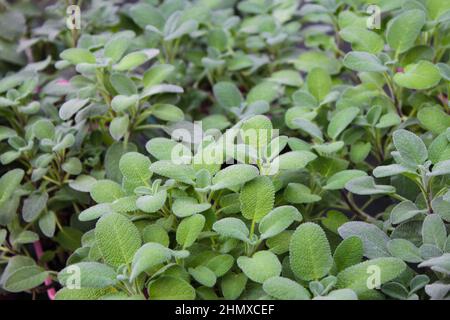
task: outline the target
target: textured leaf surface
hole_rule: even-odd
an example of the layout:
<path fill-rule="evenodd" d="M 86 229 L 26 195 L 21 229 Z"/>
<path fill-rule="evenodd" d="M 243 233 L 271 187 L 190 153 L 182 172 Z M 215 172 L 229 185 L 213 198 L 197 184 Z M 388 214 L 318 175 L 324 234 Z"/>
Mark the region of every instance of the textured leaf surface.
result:
<path fill-rule="evenodd" d="M 215 96 L 220 106 L 224 108 L 239 107 L 243 99 L 241 94 L 239 90 L 233 83 L 227 82 L 220 82 L 215 84 L 213 90 Z"/>
<path fill-rule="evenodd" d="M 394 239 L 389 241 L 387 245 L 389 251 L 393 257 L 399 258 L 406 262 L 414 263 L 418 263 L 422 261 L 420 249 L 416 247 L 413 243 L 407 240 L 403 239 Z"/>
<path fill-rule="evenodd" d="M 435 65 L 430 62 L 426 61 L 421 61 L 416 64 L 409 65 L 405 68 L 404 73 L 397 73 L 394 77 L 394 81 L 400 86 L 410 89 L 420 90 L 424 90 L 432 88 L 436 86 L 441 80 L 441 76 L 439 70 Z"/>
<path fill-rule="evenodd" d="M 211 188 L 212 190 L 216 190 L 228 188 L 243 184 L 255 178 L 258 174 L 258 169 L 253 166 L 245 164 L 236 164 L 228 167 L 220 171 L 213 177 L 212 181 L 213 185 Z"/>
<path fill-rule="evenodd" d="M 235 300 L 241 295 L 245 288 L 248 279 L 244 273 L 235 274 L 233 273 L 229 273 L 222 279 L 221 284 L 221 289 L 224 297 L 228 300 Z"/>
<path fill-rule="evenodd" d="M 295 275 L 304 280 L 318 280 L 325 276 L 331 269 L 333 261 L 329 244 L 324 231 L 317 225 L 313 223 L 305 223 L 298 227 L 292 236 L 289 248 L 290 256 L 290 262 L 291 268 Z"/>
<path fill-rule="evenodd" d="M 172 209 L 174 214 L 179 217 L 181 218 L 193 215 L 194 214 L 202 212 L 209 209 L 212 205 L 209 203 L 203 203 L 199 204 L 197 200 L 193 198 L 189 197 L 184 197 L 180 198 L 177 198 L 172 205 Z"/>
<path fill-rule="evenodd" d="M 229 217 L 231 218 L 224 218 L 214 223 L 213 230 L 223 236 L 232 238 L 244 241 L 249 241 L 248 237 L 249 235 L 249 231 L 247 227 L 243 221 L 239 219 Z"/>
<path fill-rule="evenodd" d="M 141 245 L 141 237 L 139 232 L 133 223 L 121 214 L 112 213 L 104 216 L 96 223 L 95 234 L 96 242 L 105 262 L 115 267 L 125 264 L 131 263 L 134 255 Z"/>
<path fill-rule="evenodd" d="M 274 198 L 275 192 L 274 187 L 269 177 L 264 176 L 260 176 L 245 184 L 242 190 L 240 195 L 241 209 L 243 216 L 248 219 L 258 222 L 266 215 L 272 210 L 274 203 Z"/>
<path fill-rule="evenodd" d="M 403 53 L 409 49 L 414 45 L 415 41 L 419 35 L 421 30 L 425 23 L 426 17 L 423 11 L 417 9 L 407 11 L 401 14 L 389 22 L 386 34 L 387 41 L 391 48 L 392 48 L 399 53 Z"/>
<path fill-rule="evenodd" d="M 153 195 L 146 195 L 138 198 L 136 202 L 137 208 L 138 208 L 144 212 L 151 213 L 156 212 L 162 208 L 163 207 L 167 197 L 167 193 L 166 190 L 162 190 Z"/>
<path fill-rule="evenodd" d="M 94 288 L 85 288 L 75 289 L 63 288 L 57 292 L 55 299 L 58 300 L 97 300 L 101 297 L 106 295 L 112 292 L 111 288 L 98 289 Z"/>
<path fill-rule="evenodd" d="M 171 276 L 163 276 L 152 282 L 150 284 L 148 288 L 150 300 L 191 300 L 195 299 L 196 294 L 194 289 L 189 283 L 184 280 L 180 278 L 176 278 Z"/>
<path fill-rule="evenodd" d="M 46 278 L 48 277 L 49 273 L 42 268 L 36 265 L 31 265 L 19 268 L 10 274 L 6 279 L 3 285 L 4 289 L 10 292 L 19 292 L 31 289 L 38 286 L 43 283 Z"/>
<path fill-rule="evenodd" d="M 131 152 L 124 154 L 121 158 L 119 162 L 119 168 L 123 176 L 128 180 L 133 181 L 137 181 L 145 184 L 147 180 L 151 177 L 152 173 L 150 170 L 150 166 L 151 162 L 149 158 L 139 153 L 135 152 Z"/>
<path fill-rule="evenodd" d="M 338 288 L 348 288 L 354 290 L 359 296 L 359 294 L 369 290 L 367 284 L 368 279 L 372 275 L 368 271 L 370 267 L 380 268 L 380 284 L 383 284 L 396 278 L 405 270 L 406 264 L 401 260 L 397 258 L 379 258 L 363 262 L 348 268 L 336 275 L 338 280 L 337 285 Z"/>
<path fill-rule="evenodd" d="M 426 244 L 436 245 L 439 248 L 443 249 L 447 238 L 447 233 L 445 225 L 440 217 L 436 214 L 432 214 L 427 216 L 424 221 L 422 228 L 422 233 L 423 243 Z"/>
<path fill-rule="evenodd" d="M 369 258 L 376 258 L 381 257 L 390 256 L 389 252 L 387 248 L 387 242 L 389 241 L 389 237 L 380 229 L 374 225 L 368 223 L 362 222 L 352 221 L 345 224 L 338 229 L 340 236 L 345 239 L 355 236 L 360 238 L 362 240 L 364 248 L 364 255 Z"/>
<path fill-rule="evenodd" d="M 25 172 L 21 169 L 15 169 L 9 171 L 3 175 L 0 179 L 0 205 L 4 202 L 9 199 L 22 180 Z"/>
<path fill-rule="evenodd" d="M 327 183 L 324 187 L 324 189 L 331 190 L 337 190 L 342 189 L 345 187 L 346 183 L 355 178 L 368 175 L 363 171 L 359 170 L 345 170 L 335 174 L 328 179 Z"/>
<path fill-rule="evenodd" d="M 261 234 L 261 239 L 266 239 L 274 236 L 285 230 L 287 228 L 295 221 L 300 222 L 303 218 L 299 211 L 295 207 L 291 206 L 282 206 L 274 209 L 261 220 L 258 227 Z"/>
<path fill-rule="evenodd" d="M 169 160 L 161 160 L 151 164 L 150 169 L 153 172 L 159 175 L 173 179 L 182 182 L 189 184 L 193 184 L 195 177 L 195 173 L 191 166 L 177 164 Z"/>
<path fill-rule="evenodd" d="M 242 256 L 237 259 L 237 263 L 239 267 L 245 274 L 249 278 L 253 281 L 260 283 L 264 283 L 266 280 L 275 276 L 279 276 L 281 272 L 281 264 L 278 259 L 276 255 L 271 252 L 267 251 L 259 251 L 250 258 L 245 256 Z"/>
<path fill-rule="evenodd" d="M 351 107 L 340 111 L 333 116 L 328 127 L 328 134 L 332 139 L 336 139 L 340 134 L 356 117 L 359 113 L 360 112 L 359 108 Z"/>
<path fill-rule="evenodd" d="M 69 266 L 64 269 L 58 273 L 58 280 L 63 286 L 67 286 L 72 284 L 71 277 L 80 277 L 80 284 L 81 288 L 104 288 L 117 284 L 117 275 L 114 269 L 104 264 L 96 262 L 81 262 Z"/>
<path fill-rule="evenodd" d="M 310 296 L 309 292 L 301 285 L 287 278 L 279 277 L 274 277 L 269 279 L 264 282 L 263 287 L 264 291 L 271 296 L 281 300 L 309 300 Z"/>
<path fill-rule="evenodd" d="M 205 224 L 205 217 L 200 214 L 196 214 L 182 220 L 177 229 L 176 236 L 176 241 L 184 248 L 190 247 L 195 241 L 202 230 Z"/>
<path fill-rule="evenodd" d="M 124 196 L 125 195 L 120 185 L 114 181 L 108 180 L 98 180 L 92 187 L 90 193 L 92 198 L 98 203 L 109 203 L 114 201 Z"/>
<path fill-rule="evenodd" d="M 146 270 L 156 265 L 161 264 L 170 260 L 172 256 L 170 250 L 164 246 L 158 243 L 146 243 L 136 251 L 133 258 L 132 265 L 132 271 L 130 277 L 132 281 L 134 279 Z"/>
<path fill-rule="evenodd" d="M 336 268 L 338 272 L 358 263 L 360 263 L 363 257 L 363 243 L 360 238 L 356 237 L 357 236 L 353 236 L 343 240 L 338 246 L 335 251 L 333 257 Z"/>
<path fill-rule="evenodd" d="M 195 268 L 189 268 L 189 272 L 195 280 L 201 284 L 202 285 L 208 287 L 213 287 L 215 284 L 217 279 L 216 276 L 213 271 L 212 271 L 208 268 L 204 266 L 199 266 Z"/>

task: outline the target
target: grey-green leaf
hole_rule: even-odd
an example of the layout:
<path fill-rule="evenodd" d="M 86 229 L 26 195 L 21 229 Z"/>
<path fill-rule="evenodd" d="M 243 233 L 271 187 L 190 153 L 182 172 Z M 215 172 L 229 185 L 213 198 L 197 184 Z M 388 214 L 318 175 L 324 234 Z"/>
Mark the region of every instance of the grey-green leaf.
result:
<path fill-rule="evenodd" d="M 109 264 L 116 267 L 120 266 L 122 264 L 127 264 L 131 263 L 135 253 L 141 245 L 141 237 L 139 231 L 133 223 L 123 215 L 115 213 L 111 213 L 103 216 L 96 224 L 95 233 L 96 242 L 104 260 Z"/>
<path fill-rule="evenodd" d="M 307 281 L 312 280 L 318 280 L 325 276 L 330 270 L 333 264 L 330 247 L 324 231 L 317 224 L 311 223 L 305 223 L 298 227 L 292 236 L 289 248 L 290 256 L 290 262 L 291 268 L 295 275 L 302 279 Z"/>
<path fill-rule="evenodd" d="M 351 221 L 353 222 L 348 222 L 341 226 L 338 230 L 341 237 L 345 239 L 353 236 L 357 236 L 362 240 L 364 248 L 364 255 L 369 258 L 376 258 L 380 257 L 391 256 L 387 248 L 387 243 L 390 239 L 383 231 L 374 225 L 365 222 Z"/>
<path fill-rule="evenodd" d="M 280 275 L 282 267 L 276 255 L 269 251 L 258 251 L 251 257 L 242 256 L 237 259 L 237 263 L 239 267 L 251 280 L 259 283 L 263 283 L 268 279 Z"/>
<path fill-rule="evenodd" d="M 302 286 L 296 282 L 287 278 L 281 277 L 273 277 L 266 280 L 263 284 L 263 288 L 266 293 L 275 298 L 282 300 L 310 300 L 310 293 Z"/>
<path fill-rule="evenodd" d="M 168 261 L 172 258 L 171 250 L 164 246 L 158 243 L 154 243 L 150 242 L 152 243 L 147 243 L 138 249 L 134 255 L 132 263 L 132 271 L 130 277 L 131 280 L 133 280 L 146 270 L 151 268 L 157 265 L 162 264 Z"/>
<path fill-rule="evenodd" d="M 248 242 L 249 231 L 247 227 L 243 221 L 239 219 L 229 217 L 221 219 L 213 224 L 213 230 L 222 236 L 236 239 Z"/>

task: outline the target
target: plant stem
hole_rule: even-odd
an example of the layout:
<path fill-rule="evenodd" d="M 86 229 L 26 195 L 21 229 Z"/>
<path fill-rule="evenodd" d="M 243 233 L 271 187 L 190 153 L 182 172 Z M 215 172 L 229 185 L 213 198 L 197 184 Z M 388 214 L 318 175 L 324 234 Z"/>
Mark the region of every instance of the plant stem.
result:
<path fill-rule="evenodd" d="M 363 219 L 363 220 L 373 222 L 377 220 L 359 208 L 353 200 L 352 197 L 345 193 L 345 191 L 341 190 L 341 194 L 349 207 L 356 215 Z"/>

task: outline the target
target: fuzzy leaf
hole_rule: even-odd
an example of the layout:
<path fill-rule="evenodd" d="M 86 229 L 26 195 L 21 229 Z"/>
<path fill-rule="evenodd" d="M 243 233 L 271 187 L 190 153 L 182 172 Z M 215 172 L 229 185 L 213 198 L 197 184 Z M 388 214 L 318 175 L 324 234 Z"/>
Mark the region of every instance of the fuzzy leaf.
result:
<path fill-rule="evenodd" d="M 124 196 L 125 195 L 120 185 L 114 181 L 108 180 L 98 180 L 92 187 L 90 194 L 92 198 L 98 203 L 109 203 L 114 201 Z"/>
<path fill-rule="evenodd" d="M 426 61 L 420 61 L 419 63 L 406 66 L 404 73 L 399 73 L 395 74 L 394 79 L 395 83 L 402 87 L 410 89 L 419 90 L 424 90 L 432 88 L 439 84 L 441 77 L 439 70 L 433 63 Z"/>
<path fill-rule="evenodd" d="M 85 175 L 78 175 L 76 179 L 69 182 L 69 186 L 73 189 L 77 191 L 84 192 L 90 192 L 92 188 L 92 187 L 96 182 L 97 180 L 93 177 Z"/>
<path fill-rule="evenodd" d="M 159 175 L 173 179 L 182 182 L 189 184 L 194 184 L 195 177 L 195 173 L 191 166 L 185 165 L 176 164 L 169 160 L 161 160 L 151 164 L 150 169 L 153 172 Z"/>
<path fill-rule="evenodd" d="M 104 215 L 112 212 L 110 204 L 106 203 L 101 203 L 94 206 L 88 208 L 84 210 L 79 214 L 78 219 L 81 221 L 89 221 L 94 220 Z"/>
<path fill-rule="evenodd" d="M 151 107 L 152 113 L 156 118 L 166 121 L 171 121 L 175 122 L 180 121 L 184 119 L 184 115 L 182 110 L 179 108 L 173 105 L 169 104 L 156 104 Z"/>
<path fill-rule="evenodd" d="M 352 70 L 359 72 L 384 72 L 388 70 L 388 68 L 382 64 L 378 57 L 370 53 L 353 51 L 347 54 L 344 58 L 343 62 L 344 66 Z"/>
<path fill-rule="evenodd" d="M 273 277 L 263 282 L 263 288 L 266 293 L 275 298 L 282 300 L 310 300 L 310 294 L 304 287 L 297 283 L 287 278 L 279 277 Z"/>
<path fill-rule="evenodd" d="M 273 163 L 277 164 L 280 170 L 296 170 L 303 169 L 309 163 L 318 157 L 313 153 L 308 151 L 292 151 L 283 154 L 273 160 Z"/>
<path fill-rule="evenodd" d="M 127 114 L 123 116 L 114 118 L 111 122 L 109 129 L 109 131 L 114 140 L 118 141 L 122 139 L 128 131 L 129 122 L 129 118 Z"/>
<path fill-rule="evenodd" d="M 96 63 L 96 59 L 94 55 L 89 51 L 85 49 L 79 48 L 72 48 L 64 50 L 61 54 L 60 53 L 61 58 L 73 64 L 85 63 L 94 64 Z"/>
<path fill-rule="evenodd" d="M 332 86 L 332 80 L 328 72 L 322 68 L 314 68 L 309 72 L 307 80 L 308 90 L 318 101 L 322 101 L 326 97 L 330 91 Z"/>
<path fill-rule="evenodd" d="M 6 278 L 4 283 L 3 288 L 7 291 L 15 293 L 28 290 L 38 286 L 42 284 L 47 277 L 48 277 L 49 273 L 42 268 L 36 265 L 32 265 L 30 266 L 26 266 L 19 268 L 13 272 Z"/>
<path fill-rule="evenodd" d="M 144 74 L 143 80 L 144 88 L 147 88 L 161 83 L 168 78 L 171 73 L 175 70 L 175 67 L 171 65 L 165 64 L 161 64 L 159 65 L 155 65 L 153 66 L 147 71 Z"/>
<path fill-rule="evenodd" d="M 199 213 L 194 215 L 183 219 L 179 225 L 176 232 L 176 239 L 177 243 L 181 245 L 184 249 L 190 247 L 195 241 L 202 230 L 205 224 L 205 217 Z"/>
<path fill-rule="evenodd" d="M 117 95 L 112 99 L 111 104 L 111 106 L 115 112 L 124 112 L 130 108 L 131 107 L 136 105 L 139 99 L 138 95 L 124 96 L 126 95 Z"/>
<path fill-rule="evenodd" d="M 339 172 L 330 177 L 327 181 L 327 183 L 324 187 L 324 189 L 329 190 L 339 190 L 344 188 L 347 182 L 355 178 L 364 176 L 368 175 L 363 171 L 359 170 L 346 170 Z"/>
<path fill-rule="evenodd" d="M 164 247 L 168 247 L 170 242 L 169 236 L 167 232 L 161 225 L 156 224 L 152 224 L 147 226 L 142 230 L 143 241 L 146 243 L 153 242 L 158 243 L 164 246 Z"/>
<path fill-rule="evenodd" d="M 22 216 L 26 222 L 31 222 L 37 219 L 38 217 L 44 210 L 47 206 L 47 202 L 49 197 L 47 193 L 35 193 L 29 196 L 24 202 L 22 210 Z"/>
<path fill-rule="evenodd" d="M 194 214 L 202 212 L 209 209 L 212 205 L 209 203 L 203 203 L 199 204 L 197 200 L 193 198 L 189 197 L 184 197 L 180 198 L 176 198 L 172 205 L 172 210 L 174 214 L 178 217 L 182 218 L 194 215 Z"/>
<path fill-rule="evenodd" d="M 234 263 L 234 257 L 228 254 L 223 254 L 215 257 L 211 259 L 206 263 L 206 267 L 213 271 L 216 276 L 216 277 L 220 277 L 224 275 L 233 267 Z"/>
<path fill-rule="evenodd" d="M 4 174 L 0 179 L 0 205 L 1 205 L 9 199 L 20 184 L 24 176 L 25 172 L 21 169 L 13 169 Z"/>
<path fill-rule="evenodd" d="M 270 178 L 263 176 L 259 176 L 251 181 L 246 183 L 242 189 L 240 196 L 241 207 L 241 211 L 244 217 L 250 220 L 258 222 L 266 215 L 272 210 L 274 203 L 274 198 L 275 192 L 273 184 Z"/>
<path fill-rule="evenodd" d="M 156 212 L 162 208 L 167 198 L 167 194 L 166 190 L 162 190 L 153 195 L 147 195 L 139 197 L 136 202 L 137 208 L 147 213 L 151 213 Z"/>
<path fill-rule="evenodd" d="M 423 244 L 429 244 L 434 245 L 441 249 L 444 249 L 445 242 L 447 238 L 447 233 L 445 225 L 440 217 L 436 214 L 431 214 L 433 215 L 428 215 L 423 222 L 422 231 Z"/>
<path fill-rule="evenodd" d="M 104 264 L 96 262 L 81 262 L 79 263 L 73 264 L 60 271 L 58 274 L 58 280 L 63 286 L 67 286 L 71 284 L 71 277 L 79 275 L 80 277 L 80 288 L 104 288 L 115 285 L 117 282 L 117 275 L 114 269 Z"/>
<path fill-rule="evenodd" d="M 431 106 L 429 107 L 425 107 L 420 109 L 417 115 L 417 118 L 420 122 L 423 127 L 428 130 L 436 134 L 440 134 L 446 131 L 449 126 L 450 128 L 450 116 L 443 111 L 441 107 L 437 106 Z"/>
<path fill-rule="evenodd" d="M 275 236 L 280 233 L 286 229 L 295 221 L 300 222 L 303 218 L 299 211 L 295 207 L 291 206 L 282 206 L 274 209 L 269 213 L 261 219 L 258 227 L 261 235 L 260 239 L 266 239 Z"/>
<path fill-rule="evenodd" d="M 244 241 L 244 242 L 248 242 L 249 231 L 247 227 L 243 221 L 239 219 L 235 218 L 224 218 L 216 222 L 215 222 L 212 229 L 222 236 L 232 238 Z"/>
<path fill-rule="evenodd" d="M 360 238 L 356 237 L 357 236 L 353 236 L 345 239 L 339 244 L 334 253 L 333 258 L 337 271 L 339 272 L 343 270 L 356 264 L 360 263 L 363 257 L 363 243 Z"/>
<path fill-rule="evenodd" d="M 438 257 L 432 258 L 423 262 L 418 266 L 421 268 L 425 267 L 429 267 L 433 270 L 440 273 L 446 274 L 447 276 L 450 275 L 450 253 L 446 253 L 443 255 Z"/>
<path fill-rule="evenodd" d="M 222 108 L 240 107 L 243 100 L 242 96 L 239 90 L 233 83 L 227 82 L 220 82 L 215 84 L 213 88 L 214 95 L 217 101 Z"/>
<path fill-rule="evenodd" d="M 328 134 L 332 139 L 336 139 L 340 134 L 356 117 L 359 113 L 360 112 L 359 108 L 351 107 L 340 111 L 333 116 L 328 127 Z"/>
<path fill-rule="evenodd" d="M 393 239 L 388 242 L 387 247 L 392 256 L 401 259 L 406 262 L 413 263 L 420 263 L 422 260 L 420 250 L 411 242 L 405 239 Z"/>
<path fill-rule="evenodd" d="M 388 185 L 376 185 L 373 177 L 367 176 L 358 177 L 353 179 L 346 183 L 345 188 L 349 191 L 355 194 L 362 195 L 367 195 L 386 194 L 393 193 L 397 190 L 393 187 Z"/>
<path fill-rule="evenodd" d="M 195 290 L 189 283 L 182 279 L 170 276 L 163 276 L 154 281 L 149 284 L 148 289 L 149 295 L 151 299 L 156 300 L 194 300 L 196 295 Z"/>
<path fill-rule="evenodd" d="M 233 273 L 229 273 L 222 279 L 221 284 L 221 289 L 224 297 L 228 300 L 233 300 L 237 299 L 241 295 L 245 288 L 247 282 L 247 278 L 244 273 L 235 274 Z"/>
<path fill-rule="evenodd" d="M 150 168 L 151 162 L 149 158 L 139 153 L 135 152 L 128 152 L 121 157 L 119 164 L 119 168 L 122 174 L 127 180 L 144 184 L 149 180 L 152 174 Z"/>
<path fill-rule="evenodd" d="M 373 274 L 368 272 L 369 268 L 377 267 L 380 271 L 380 284 L 383 284 L 392 280 L 399 276 L 406 268 L 406 264 L 401 260 L 397 258 L 378 258 L 372 260 L 366 261 L 350 267 L 344 270 L 337 275 L 338 280 L 337 285 L 338 288 L 349 288 L 356 292 L 358 295 L 369 290 L 367 284 L 369 277 Z"/>
<path fill-rule="evenodd" d="M 414 44 L 422 29 L 426 21 L 426 17 L 424 12 L 421 10 L 416 9 L 410 10 L 404 12 L 390 21 L 387 27 L 386 36 L 387 41 L 390 47 L 395 50 L 399 54 L 405 52 L 411 48 Z"/>
<path fill-rule="evenodd" d="M 331 269 L 333 261 L 329 244 L 324 232 L 319 226 L 313 223 L 305 223 L 298 227 L 292 236 L 289 248 L 290 256 L 290 262 L 291 268 L 295 275 L 304 280 L 318 280 L 325 276 Z"/>
<path fill-rule="evenodd" d="M 199 283 L 204 286 L 209 287 L 213 287 L 215 284 L 217 280 L 216 276 L 213 271 L 212 271 L 208 268 L 204 266 L 199 266 L 195 268 L 189 268 L 188 270 L 190 275 Z"/>
<path fill-rule="evenodd" d="M 437 163 L 433 166 L 432 171 L 432 172 L 426 175 L 430 176 L 436 176 L 449 175 L 450 173 L 450 160 L 444 160 L 446 161 L 441 161 Z"/>
<path fill-rule="evenodd" d="M 312 194 L 310 189 L 304 185 L 299 183 L 289 183 L 286 188 L 284 192 L 284 197 L 286 201 L 291 203 L 298 204 L 313 203 L 321 200 L 320 196 Z"/>
<path fill-rule="evenodd" d="M 376 258 L 381 257 L 390 256 L 389 252 L 387 248 L 387 242 L 389 241 L 389 237 L 380 229 L 374 225 L 368 223 L 362 222 L 353 221 L 343 224 L 338 230 L 340 236 L 344 239 L 355 236 L 360 238 L 362 240 L 364 248 L 364 255 L 369 258 Z"/>
<path fill-rule="evenodd" d="M 131 38 L 128 36 L 124 35 L 120 35 L 112 38 L 105 44 L 104 51 L 104 55 L 112 60 L 113 63 L 118 62 L 130 45 L 131 43 Z"/>
<path fill-rule="evenodd" d="M 394 224 L 399 224 L 413 218 L 414 217 L 421 213 L 425 213 L 427 211 L 425 210 L 419 210 L 415 204 L 413 202 L 409 201 L 403 201 L 395 206 L 392 210 L 391 212 L 390 219 L 393 225 Z"/>
<path fill-rule="evenodd" d="M 392 165 L 383 166 L 379 166 L 374 169 L 373 172 L 374 177 L 379 178 L 389 177 L 392 176 L 401 174 L 410 171 L 409 169 L 399 164 L 390 164 Z"/>
<path fill-rule="evenodd" d="M 213 177 L 212 181 L 213 185 L 211 187 L 212 190 L 218 190 L 222 189 L 229 188 L 243 184 L 255 178 L 258 174 L 258 169 L 254 166 L 249 165 L 245 164 L 237 164 L 228 167 L 220 171 Z"/>
<path fill-rule="evenodd" d="M 321 129 L 314 123 L 306 119 L 300 118 L 295 118 L 292 122 L 294 127 L 303 131 L 315 138 L 321 141 L 323 141 L 323 135 Z"/>
<path fill-rule="evenodd" d="M 123 264 L 128 264 L 132 262 L 135 253 L 141 245 L 141 237 L 139 232 L 135 225 L 127 218 L 120 214 L 113 213 L 102 216 L 96 225 L 95 234 L 96 242 L 104 260 L 110 265 L 117 267 Z"/>
<path fill-rule="evenodd" d="M 135 279 L 143 272 L 157 265 L 162 264 L 170 260 L 172 257 L 170 249 L 158 243 L 146 243 L 135 252 L 132 262 L 132 271 L 130 277 L 131 281 Z"/>
<path fill-rule="evenodd" d="M 264 283 L 268 279 L 280 275 L 281 271 L 281 264 L 278 259 L 276 255 L 268 251 L 258 251 L 251 257 L 242 256 L 237 259 L 237 263 L 239 267 L 245 274 L 249 278 L 253 281 L 259 283 Z"/>
<path fill-rule="evenodd" d="M 146 49 L 148 50 L 144 50 L 130 53 L 125 56 L 121 59 L 119 63 L 113 66 L 114 70 L 121 71 L 125 71 L 133 69 L 137 67 L 151 59 L 155 57 L 159 54 L 159 50 L 155 49 Z"/>

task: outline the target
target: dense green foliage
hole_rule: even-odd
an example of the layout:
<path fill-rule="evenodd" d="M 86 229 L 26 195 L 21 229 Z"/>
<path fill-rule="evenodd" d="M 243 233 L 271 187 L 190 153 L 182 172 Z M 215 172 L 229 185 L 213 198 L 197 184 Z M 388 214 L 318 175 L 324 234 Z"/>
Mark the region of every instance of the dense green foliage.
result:
<path fill-rule="evenodd" d="M 0 2 L 0 287 L 3 294 L 25 292 L 37 297 L 53 297 L 52 287 L 58 299 L 442 299 L 450 297 L 450 91 L 450 0 L 248 0 L 142 0 L 135 3 L 95 0 L 82 2 L 80 31 L 66 28 L 68 1 L 57 1 L 45 8 L 30 1 Z M 368 14 L 367 5 L 375 4 L 383 15 Z"/>

